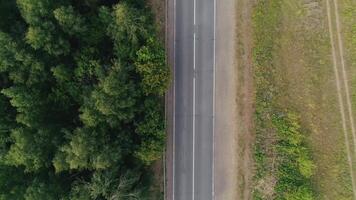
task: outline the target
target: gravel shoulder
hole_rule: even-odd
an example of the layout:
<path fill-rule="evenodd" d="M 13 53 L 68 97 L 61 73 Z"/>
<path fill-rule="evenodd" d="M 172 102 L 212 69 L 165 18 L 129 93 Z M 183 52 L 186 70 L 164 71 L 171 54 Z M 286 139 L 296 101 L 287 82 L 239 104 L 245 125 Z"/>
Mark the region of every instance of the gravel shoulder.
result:
<path fill-rule="evenodd" d="M 237 106 L 236 102 L 237 92 L 237 69 L 235 59 L 235 43 L 236 33 L 235 29 L 236 25 L 236 1 L 232 0 L 219 0 L 217 2 L 216 33 L 216 80 L 215 84 L 216 88 L 215 99 L 215 152 L 215 168 L 214 172 L 215 184 L 215 200 L 233 200 L 237 199 L 237 173 L 237 129 Z"/>

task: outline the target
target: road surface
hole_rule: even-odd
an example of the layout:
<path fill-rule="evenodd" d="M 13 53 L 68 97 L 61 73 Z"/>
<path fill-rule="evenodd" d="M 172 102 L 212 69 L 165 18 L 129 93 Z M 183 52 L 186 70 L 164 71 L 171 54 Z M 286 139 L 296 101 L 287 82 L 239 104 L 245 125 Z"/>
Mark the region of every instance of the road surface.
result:
<path fill-rule="evenodd" d="M 214 195 L 214 161 L 214 105 L 215 59 L 215 0 L 176 0 L 174 6 L 175 13 L 174 28 L 174 72 L 173 111 L 173 184 L 172 200 L 212 200 Z"/>

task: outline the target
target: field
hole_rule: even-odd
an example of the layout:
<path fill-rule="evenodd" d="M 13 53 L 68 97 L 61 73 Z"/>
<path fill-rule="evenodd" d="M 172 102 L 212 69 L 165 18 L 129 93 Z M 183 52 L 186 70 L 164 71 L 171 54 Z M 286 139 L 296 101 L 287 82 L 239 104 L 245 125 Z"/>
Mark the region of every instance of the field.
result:
<path fill-rule="evenodd" d="M 355 172 L 355 159 L 353 140 L 352 121 L 355 111 L 356 96 L 355 89 L 356 77 L 355 61 L 356 55 L 355 46 L 355 1 L 347 0 L 334 1 L 308 0 L 301 1 L 283 0 L 270 0 L 268 1 L 258 1 L 253 17 L 254 31 L 254 48 L 253 52 L 254 68 L 254 82 L 256 94 L 256 115 L 255 119 L 256 133 L 255 158 L 256 164 L 253 193 L 255 199 L 284 199 L 288 198 L 313 199 L 335 199 L 340 200 L 353 199 L 353 187 L 351 174 Z M 297 156 L 306 158 L 307 164 L 297 163 L 301 160 L 287 155 L 280 146 L 299 148 L 298 152 L 305 152 Z M 287 173 L 295 170 L 299 181 L 283 183 L 285 176 L 283 168 L 293 162 Z M 285 130 L 290 130 L 291 135 L 299 138 L 297 143 L 291 143 Z M 340 28 L 335 24 L 338 19 L 337 13 L 339 13 Z M 340 45 L 338 37 L 344 45 Z M 301 170 L 307 165 L 306 171 Z"/>

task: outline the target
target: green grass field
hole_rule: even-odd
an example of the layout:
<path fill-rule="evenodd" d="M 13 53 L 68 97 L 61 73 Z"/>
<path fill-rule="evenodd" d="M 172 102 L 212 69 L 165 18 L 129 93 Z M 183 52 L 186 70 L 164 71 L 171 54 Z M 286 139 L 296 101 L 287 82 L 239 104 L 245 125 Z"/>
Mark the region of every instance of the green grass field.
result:
<path fill-rule="evenodd" d="M 341 119 L 331 54 L 331 48 L 325 2 L 317 0 L 313 1 L 271 0 L 267 1 L 260 1 L 255 9 L 254 26 L 255 47 L 254 54 L 256 98 L 256 146 L 255 150 L 256 170 L 254 194 L 254 199 L 333 199 L 341 200 L 352 199 L 352 189 Z M 314 165 L 311 178 L 304 177 L 303 181 L 296 183 L 289 183 L 298 188 L 307 187 L 298 195 L 286 196 L 287 189 L 279 190 L 283 176 L 280 172 L 280 166 L 291 161 L 283 158 L 283 154 L 278 147 L 285 136 L 281 135 L 280 125 L 285 129 L 297 127 L 292 135 L 301 134 L 301 142 L 297 145 L 310 156 L 310 160 Z M 344 30 L 347 46 L 348 62 L 355 63 L 355 31 L 355 11 L 351 1 L 343 0 L 341 5 L 343 22 L 349 28 Z M 294 117 L 275 122 L 274 116 L 289 116 L 291 112 Z M 355 105 L 355 93 L 353 89 L 353 101 Z M 352 75 L 353 79 L 354 84 L 356 76 Z M 356 71 L 354 63 L 353 75 Z M 290 172 L 300 165 L 296 165 Z"/>

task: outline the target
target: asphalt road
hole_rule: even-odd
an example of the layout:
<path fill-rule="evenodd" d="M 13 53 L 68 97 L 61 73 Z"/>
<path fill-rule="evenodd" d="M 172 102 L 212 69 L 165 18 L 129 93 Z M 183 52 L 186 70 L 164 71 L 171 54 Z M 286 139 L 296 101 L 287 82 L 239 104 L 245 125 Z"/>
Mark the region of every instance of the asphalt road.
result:
<path fill-rule="evenodd" d="M 214 106 L 215 58 L 215 0 L 176 0 L 175 5 L 175 24 L 174 28 L 175 32 L 174 53 L 174 84 L 173 135 L 173 200 L 212 200 L 214 195 L 214 157 Z"/>

